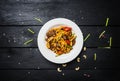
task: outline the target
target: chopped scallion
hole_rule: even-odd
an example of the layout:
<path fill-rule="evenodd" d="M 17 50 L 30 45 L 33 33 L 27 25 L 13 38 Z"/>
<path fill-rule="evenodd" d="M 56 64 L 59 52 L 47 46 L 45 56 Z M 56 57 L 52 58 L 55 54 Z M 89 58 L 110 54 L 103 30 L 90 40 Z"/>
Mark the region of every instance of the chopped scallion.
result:
<path fill-rule="evenodd" d="M 27 30 L 33 34 L 35 33 L 33 30 L 29 29 Z"/>
<path fill-rule="evenodd" d="M 111 47 L 97 47 L 100 49 L 111 49 Z"/>
<path fill-rule="evenodd" d="M 112 44 L 112 37 L 110 37 L 109 45 L 111 48 Z"/>
<path fill-rule="evenodd" d="M 96 61 L 96 53 L 94 53 L 94 61 Z"/>
<path fill-rule="evenodd" d="M 101 38 L 105 32 L 104 30 L 99 36 L 99 38 Z"/>
<path fill-rule="evenodd" d="M 24 45 L 28 45 L 27 44 L 32 42 L 34 40 L 32 39 L 29 40 L 24 43 Z"/>
<path fill-rule="evenodd" d="M 84 42 L 90 37 L 90 33 L 85 37 Z"/>
<path fill-rule="evenodd" d="M 107 27 L 108 26 L 109 18 L 108 19 L 107 17 L 105 26 Z"/>
<path fill-rule="evenodd" d="M 39 18 L 33 18 L 36 20 L 42 23 L 42 20 Z"/>

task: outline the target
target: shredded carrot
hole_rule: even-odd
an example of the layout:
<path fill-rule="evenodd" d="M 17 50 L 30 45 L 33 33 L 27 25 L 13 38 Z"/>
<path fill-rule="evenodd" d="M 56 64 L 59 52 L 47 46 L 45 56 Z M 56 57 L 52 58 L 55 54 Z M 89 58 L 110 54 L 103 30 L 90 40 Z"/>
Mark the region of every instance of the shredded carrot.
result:
<path fill-rule="evenodd" d="M 90 33 L 85 37 L 84 42 L 90 37 Z"/>

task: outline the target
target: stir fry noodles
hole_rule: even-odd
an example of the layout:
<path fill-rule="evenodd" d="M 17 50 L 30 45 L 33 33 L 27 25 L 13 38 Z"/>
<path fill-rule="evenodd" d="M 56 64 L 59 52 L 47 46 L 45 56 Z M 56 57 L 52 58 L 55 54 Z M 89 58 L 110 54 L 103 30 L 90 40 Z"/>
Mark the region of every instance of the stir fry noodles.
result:
<path fill-rule="evenodd" d="M 67 26 L 56 26 L 58 27 L 51 28 L 46 34 L 46 40 L 45 38 L 46 42 L 46 47 L 51 50 L 55 52 L 53 53 L 56 53 L 58 55 L 69 53 L 73 48 L 74 44 L 75 46 L 76 39 L 76 35 L 72 32 L 72 28 Z"/>

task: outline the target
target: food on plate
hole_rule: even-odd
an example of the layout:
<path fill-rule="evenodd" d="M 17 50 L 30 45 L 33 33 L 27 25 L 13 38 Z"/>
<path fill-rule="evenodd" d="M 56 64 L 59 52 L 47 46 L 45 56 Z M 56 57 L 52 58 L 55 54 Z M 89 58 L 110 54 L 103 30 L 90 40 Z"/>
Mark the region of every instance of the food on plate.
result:
<path fill-rule="evenodd" d="M 75 46 L 76 40 L 76 36 L 73 32 L 71 27 L 67 26 L 60 25 L 62 26 L 57 26 L 52 28 L 49 30 L 48 31 L 46 34 L 46 39 L 45 37 L 46 43 L 46 47 L 51 50 L 55 52 L 53 53 L 56 53 L 58 55 L 69 53 L 73 48 L 74 44 Z"/>

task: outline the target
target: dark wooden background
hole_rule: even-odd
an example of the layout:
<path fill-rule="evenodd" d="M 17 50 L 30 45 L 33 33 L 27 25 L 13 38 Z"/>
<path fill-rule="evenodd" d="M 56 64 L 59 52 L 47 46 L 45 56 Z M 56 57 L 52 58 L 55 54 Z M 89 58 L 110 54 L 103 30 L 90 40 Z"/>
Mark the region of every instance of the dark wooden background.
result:
<path fill-rule="evenodd" d="M 120 32 L 120 9 L 119 1 L 115 0 L 0 0 L 0 81 L 55 81 L 119 81 L 120 73 L 119 75 L 120 69 L 120 62 L 119 64 L 120 58 L 120 40 L 119 36 Z M 83 33 L 84 37 L 89 33 L 91 34 L 90 38 L 84 43 L 84 46 L 88 48 L 86 52 L 82 51 L 79 56 L 81 58 L 81 62 L 79 63 L 76 62 L 76 59 L 68 64 L 66 68 L 62 68 L 62 66 L 47 61 L 40 53 L 37 46 L 37 41 L 36 41 L 38 33 L 43 24 L 47 22 L 49 20 L 55 18 L 59 18 L 57 17 L 62 17 L 70 19 L 77 23 L 81 29 Z M 112 37 L 113 39 L 112 45 L 111 49 L 98 49 L 98 47 L 110 46 L 109 45 L 109 37 Z M 99 39 L 98 38 L 100 34 L 100 33 L 105 30 L 105 38 Z M 26 41 L 30 39 L 35 39 L 30 44 L 26 45 L 24 45 L 25 40 Z M 35 31 L 35 34 L 31 34 L 27 29 L 30 28 Z M 110 18 L 109 19 L 108 27 L 105 27 L 106 18 Z M 55 70 L 59 67 L 61 67 L 63 71 L 60 73 Z M 97 55 L 97 60 L 95 61 L 93 60 L 93 56 L 95 52 Z M 34 19 L 35 17 L 40 18 L 43 22 L 39 22 Z M 87 54 L 87 59 L 85 60 L 82 58 L 83 54 Z M 75 71 L 74 68 L 79 66 L 80 67 L 80 71 Z M 83 75 L 88 73 L 91 77 L 87 77 Z M 64 72 L 64 76 L 62 75 Z"/>

